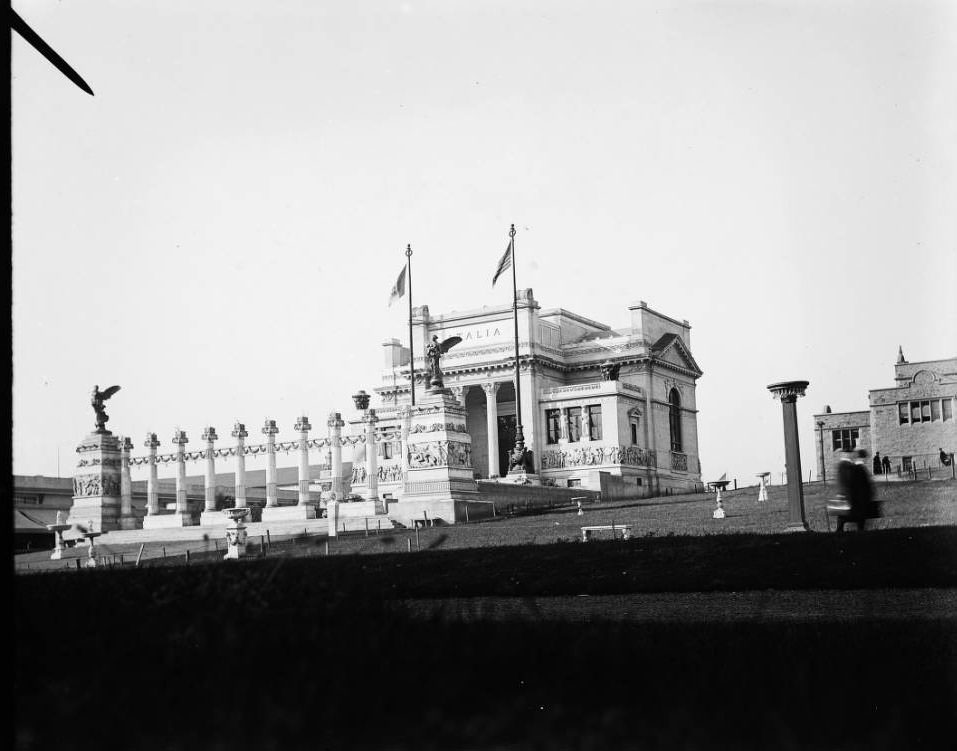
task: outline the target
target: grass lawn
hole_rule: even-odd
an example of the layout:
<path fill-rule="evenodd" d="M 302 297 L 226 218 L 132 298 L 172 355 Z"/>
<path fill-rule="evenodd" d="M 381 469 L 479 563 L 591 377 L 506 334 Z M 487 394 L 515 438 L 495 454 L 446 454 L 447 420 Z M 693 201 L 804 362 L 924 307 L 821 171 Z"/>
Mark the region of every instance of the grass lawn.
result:
<path fill-rule="evenodd" d="M 407 553 L 411 532 L 343 537 L 330 543 L 315 538 L 274 545 L 267 557 L 227 563 L 197 552 L 191 566 L 155 565 L 15 577 L 14 669 L 17 748 L 235 749 L 364 748 L 376 749 L 631 748 L 938 748 L 957 731 L 957 613 L 910 618 L 882 605 L 882 591 L 957 587 L 957 531 L 953 482 L 918 482 L 884 487 L 886 516 L 865 534 L 779 534 L 786 521 L 784 489 L 775 487 L 768 503 L 758 505 L 754 488 L 726 494 L 727 519 L 711 520 L 713 497 L 704 495 L 590 506 L 583 518 L 568 510 L 419 531 L 420 552 Z M 701 619 L 640 623 L 601 617 L 578 623 L 560 619 L 474 619 L 467 622 L 410 614 L 402 604 L 439 598 L 633 597 L 663 592 L 711 607 L 744 593 L 770 598 L 782 590 L 796 607 L 825 590 L 830 600 L 863 590 L 878 613 L 876 618 L 848 620 L 826 611 L 801 619 Z M 581 524 L 608 523 L 633 523 L 636 537 L 630 541 L 577 542 Z M 830 489 L 807 487 L 809 519 L 814 524 Z"/>

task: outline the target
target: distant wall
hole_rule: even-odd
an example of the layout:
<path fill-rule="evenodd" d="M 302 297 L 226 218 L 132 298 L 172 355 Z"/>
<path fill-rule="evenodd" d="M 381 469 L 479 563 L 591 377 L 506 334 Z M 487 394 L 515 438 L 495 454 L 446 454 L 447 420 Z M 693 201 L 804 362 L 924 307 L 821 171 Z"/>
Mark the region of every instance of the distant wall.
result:
<path fill-rule="evenodd" d="M 571 505 L 576 502 L 571 499 L 588 497 L 592 501 L 600 499 L 598 492 L 581 488 L 565 488 L 530 485 L 523 485 L 485 480 L 478 480 L 479 500 L 493 503 L 497 513 L 504 513 L 511 507 L 545 508 L 550 506 Z"/>

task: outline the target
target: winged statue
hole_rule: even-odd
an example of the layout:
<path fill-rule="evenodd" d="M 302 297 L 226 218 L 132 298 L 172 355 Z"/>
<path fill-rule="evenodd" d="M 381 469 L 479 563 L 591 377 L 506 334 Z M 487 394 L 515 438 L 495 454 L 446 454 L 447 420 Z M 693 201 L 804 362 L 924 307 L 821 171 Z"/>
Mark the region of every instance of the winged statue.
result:
<path fill-rule="evenodd" d="M 95 385 L 92 393 L 91 404 L 96 416 L 96 433 L 109 433 L 105 428 L 105 424 L 109 419 L 104 408 L 104 403 L 120 390 L 120 385 L 114 385 L 100 392 L 98 385 Z"/>
<path fill-rule="evenodd" d="M 462 341 L 462 337 L 458 336 L 452 336 L 439 343 L 437 335 L 433 335 L 432 341 L 427 347 L 426 355 L 429 361 L 430 377 L 429 375 L 430 391 L 443 389 L 443 376 L 440 363 L 441 357 L 451 349 Z"/>

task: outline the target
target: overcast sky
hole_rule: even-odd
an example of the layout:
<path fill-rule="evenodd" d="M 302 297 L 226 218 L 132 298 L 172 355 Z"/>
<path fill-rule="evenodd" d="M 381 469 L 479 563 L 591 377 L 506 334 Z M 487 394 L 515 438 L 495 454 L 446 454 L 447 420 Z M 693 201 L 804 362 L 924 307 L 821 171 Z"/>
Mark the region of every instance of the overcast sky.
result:
<path fill-rule="evenodd" d="M 953 2 L 723 2 L 183 2 L 19 0 L 13 7 L 92 85 L 95 98 L 80 91 L 20 38 L 13 37 L 14 472 L 56 475 L 71 476 L 77 443 L 94 427 L 89 397 L 93 384 L 123 386 L 109 404 L 112 431 L 133 436 L 138 456 L 147 430 L 156 431 L 166 452 L 175 426 L 187 431 L 195 450 L 208 423 L 227 441 L 234 419 L 243 420 L 257 443 L 264 418 L 278 420 L 281 440 L 293 440 L 295 416 L 305 411 L 323 435 L 328 411 L 352 412 L 350 393 L 378 385 L 384 339 L 405 337 L 404 306 L 386 306 L 407 242 L 414 246 L 415 301 L 438 313 L 509 302 L 509 285 L 489 286 L 511 222 L 517 224 L 518 286 L 532 288 L 543 308 L 562 307 L 619 328 L 629 324 L 628 304 L 639 300 L 692 326 L 692 350 L 704 373 L 696 390 L 701 461 L 705 480 L 784 469 L 781 408 L 765 387 L 779 380 L 809 379 L 808 397 L 798 403 L 805 477 L 814 466 L 812 414 L 829 404 L 837 411 L 867 408 L 867 389 L 891 386 L 898 344 L 912 362 L 957 355 L 957 13 Z"/>

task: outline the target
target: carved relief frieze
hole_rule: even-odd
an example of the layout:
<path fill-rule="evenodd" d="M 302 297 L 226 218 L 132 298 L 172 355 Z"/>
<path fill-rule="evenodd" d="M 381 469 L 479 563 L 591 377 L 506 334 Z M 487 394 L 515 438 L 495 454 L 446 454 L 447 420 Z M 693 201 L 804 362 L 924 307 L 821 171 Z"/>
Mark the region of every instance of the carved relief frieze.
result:
<path fill-rule="evenodd" d="M 425 443 L 416 444 L 409 446 L 409 467 L 421 467 L 444 466 L 471 468 L 471 445 L 467 443 L 462 443 L 455 441 L 430 441 Z"/>
<path fill-rule="evenodd" d="M 107 496 L 118 496 L 120 493 L 120 482 L 118 477 L 95 475 L 83 475 L 74 478 L 74 497 Z"/>
<path fill-rule="evenodd" d="M 464 423 L 444 422 L 446 423 L 433 423 L 428 425 L 420 424 L 410 426 L 409 433 L 422 433 L 442 431 L 464 433 L 468 432 Z"/>
<path fill-rule="evenodd" d="M 591 446 L 568 449 L 545 451 L 542 455 L 542 469 L 560 469 L 568 467 L 592 466 L 611 464 L 656 467 L 656 452 L 634 446 Z"/>
<path fill-rule="evenodd" d="M 82 459 L 77 463 L 77 467 L 88 467 L 100 466 L 110 468 L 117 468 L 121 467 L 121 460 L 119 459 L 106 457 L 101 459 L 95 457 L 91 459 Z"/>

